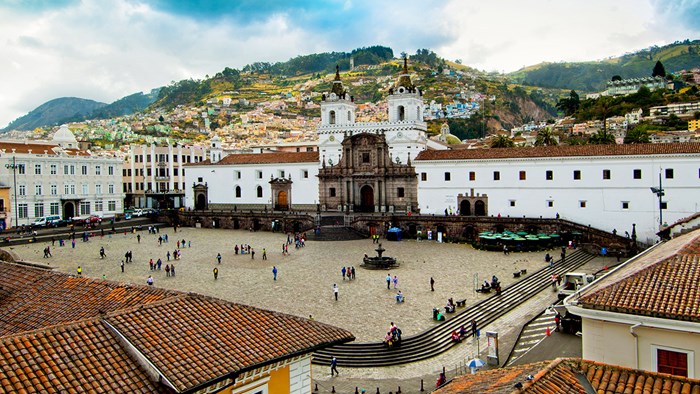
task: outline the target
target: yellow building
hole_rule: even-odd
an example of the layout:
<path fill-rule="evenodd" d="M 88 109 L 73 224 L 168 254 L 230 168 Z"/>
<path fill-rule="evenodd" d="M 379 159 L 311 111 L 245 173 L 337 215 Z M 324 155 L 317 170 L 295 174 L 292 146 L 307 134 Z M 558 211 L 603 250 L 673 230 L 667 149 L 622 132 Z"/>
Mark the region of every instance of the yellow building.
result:
<path fill-rule="evenodd" d="M 0 184 L 0 232 L 13 227 L 12 220 L 12 206 L 10 197 L 10 193 L 11 187 L 6 185 Z"/>
<path fill-rule="evenodd" d="M 688 121 L 688 130 L 691 131 L 695 131 L 699 129 L 700 129 L 700 119 L 692 119 Z"/>

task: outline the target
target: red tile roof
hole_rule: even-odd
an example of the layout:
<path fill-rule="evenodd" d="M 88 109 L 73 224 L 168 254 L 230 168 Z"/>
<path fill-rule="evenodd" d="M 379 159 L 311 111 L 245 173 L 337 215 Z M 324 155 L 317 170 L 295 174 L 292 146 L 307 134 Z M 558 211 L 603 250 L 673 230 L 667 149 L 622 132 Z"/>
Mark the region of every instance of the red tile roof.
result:
<path fill-rule="evenodd" d="M 700 283 L 700 230 L 667 242 L 657 254 L 651 254 L 629 262 L 622 272 L 616 276 L 612 272 L 610 280 L 603 278 L 601 283 L 582 293 L 578 300 L 578 305 L 585 308 L 678 320 L 700 322 L 700 289 L 697 284 Z M 675 253 L 664 255 L 665 249 L 674 249 Z"/>
<path fill-rule="evenodd" d="M 415 160 L 473 160 L 519 158 L 558 157 L 620 156 L 639 155 L 699 154 L 700 154 L 700 143 L 676 143 L 650 144 L 599 145 L 532 147 L 473 149 L 425 150 L 419 153 Z"/>
<path fill-rule="evenodd" d="M 590 384 L 591 388 L 599 393 L 614 394 L 643 393 L 654 394 L 700 394 L 700 380 L 692 379 L 665 374 L 632 369 L 579 359 L 558 359 L 551 362 L 537 363 L 486 371 L 458 377 L 444 387 L 434 392 L 435 394 L 490 393 L 500 394 L 507 393 L 559 394 L 587 393 L 586 385 Z M 522 383 L 522 389 L 515 389 L 516 383 Z M 526 380 L 528 374 L 533 375 L 534 379 Z"/>
<path fill-rule="evenodd" d="M 174 385 L 177 391 L 203 387 L 225 377 L 233 377 L 242 372 L 329 346 L 353 340 L 353 335 L 346 330 L 298 317 L 202 296 L 138 285 L 130 285 L 102 280 L 75 277 L 50 270 L 0 262 L 0 366 L 0 394 L 6 386 L 13 392 L 25 389 L 29 392 L 65 392 L 98 384 L 115 392 L 164 392 L 164 388 L 152 382 L 134 359 L 127 357 L 116 332 L 130 343 Z M 104 328 L 112 326 L 117 332 Z"/>
<path fill-rule="evenodd" d="M 204 382 L 231 374 L 253 369 L 271 362 L 310 352 L 316 349 L 353 340 L 352 334 L 345 330 L 307 319 L 196 295 L 188 295 L 108 315 L 106 320 L 142 352 L 166 377 L 179 390 L 193 389 Z"/>
<path fill-rule="evenodd" d="M 97 319 L 92 319 L 70 324 L 57 326 L 52 329 L 36 331 L 13 336 L 0 337 L 0 393 L 79 393 L 87 392 L 134 393 L 172 393 L 167 387 L 151 380 L 142 368 L 125 351 L 105 324 Z"/>
<path fill-rule="evenodd" d="M 13 149 L 15 149 L 15 153 L 22 154 L 29 154 L 30 149 L 32 154 L 44 154 L 44 151 L 51 155 L 55 154 L 53 149 L 59 146 L 56 144 L 51 144 L 31 142 L 22 142 L 0 141 L 0 151 L 4 150 L 6 154 L 11 154 Z M 77 149 L 62 149 L 66 154 L 71 155 L 89 156 L 88 152 Z"/>
<path fill-rule="evenodd" d="M 263 153 L 241 154 L 231 154 L 224 157 L 216 163 L 212 164 L 210 160 L 206 160 L 198 163 L 190 163 L 185 166 L 216 165 L 230 165 L 253 164 L 297 163 L 319 163 L 319 152 L 314 152 L 285 152 Z"/>

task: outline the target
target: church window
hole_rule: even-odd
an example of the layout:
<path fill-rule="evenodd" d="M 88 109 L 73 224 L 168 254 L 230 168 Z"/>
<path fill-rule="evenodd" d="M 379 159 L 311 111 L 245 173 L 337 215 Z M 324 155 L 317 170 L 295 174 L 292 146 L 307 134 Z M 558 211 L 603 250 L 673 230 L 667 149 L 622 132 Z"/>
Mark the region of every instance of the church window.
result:
<path fill-rule="evenodd" d="M 551 208 L 554 206 L 554 201 L 552 200 L 547 200 L 547 206 Z"/>
<path fill-rule="evenodd" d="M 362 155 L 362 163 L 370 163 L 370 154 L 367 152 L 363 152 Z"/>
<path fill-rule="evenodd" d="M 256 178 L 258 179 L 262 179 L 263 175 L 262 177 L 262 172 L 261 170 L 257 170 L 256 173 Z"/>
<path fill-rule="evenodd" d="M 279 170 L 279 178 L 284 178 L 285 176 L 285 171 L 283 170 Z"/>
<path fill-rule="evenodd" d="M 348 111 L 347 114 L 347 121 L 350 122 L 351 120 L 351 111 Z"/>
<path fill-rule="evenodd" d="M 308 170 L 303 170 L 302 173 L 302 177 L 305 179 L 307 179 L 309 176 Z"/>
<path fill-rule="evenodd" d="M 640 169 L 634 169 L 633 172 L 633 178 L 636 179 L 642 179 L 642 170 Z"/>
<path fill-rule="evenodd" d="M 668 179 L 673 179 L 674 177 L 674 170 L 671 168 L 667 168 L 669 169 L 665 169 L 665 178 Z"/>
<path fill-rule="evenodd" d="M 580 180 L 581 178 L 581 171 L 579 170 L 574 170 L 573 173 L 573 179 L 576 180 Z"/>
<path fill-rule="evenodd" d="M 471 181 L 475 181 L 476 175 L 474 171 L 470 171 L 469 174 L 469 180 Z"/>
<path fill-rule="evenodd" d="M 621 204 L 623 210 L 625 210 L 629 209 L 629 201 L 622 201 Z"/>
<path fill-rule="evenodd" d="M 236 186 L 235 191 L 235 197 L 237 198 L 241 198 L 241 188 L 240 186 Z"/>
<path fill-rule="evenodd" d="M 516 200 L 510 200 L 509 202 L 511 207 L 515 207 L 516 205 Z"/>
<path fill-rule="evenodd" d="M 335 124 L 336 122 L 336 115 L 335 111 L 330 111 L 329 114 L 329 123 L 331 124 Z"/>
<path fill-rule="evenodd" d="M 604 180 L 608 180 L 611 179 L 611 171 L 608 169 L 604 169 L 603 172 L 603 178 Z"/>
<path fill-rule="evenodd" d="M 257 196 L 258 198 L 262 198 L 263 196 L 263 190 L 262 186 L 257 186 Z"/>
<path fill-rule="evenodd" d="M 494 171 L 493 174 L 493 180 L 495 181 L 499 181 L 500 179 L 500 172 L 498 171 Z"/>
<path fill-rule="evenodd" d="M 582 200 L 579 201 L 580 208 L 586 208 L 587 202 L 588 201 Z"/>
<path fill-rule="evenodd" d="M 397 190 L 397 197 L 400 198 L 404 198 L 405 194 L 404 188 L 402 187 L 398 187 Z"/>
<path fill-rule="evenodd" d="M 427 173 L 423 172 L 421 174 L 421 181 L 427 181 Z"/>
<path fill-rule="evenodd" d="M 526 171 L 519 171 L 519 180 L 526 180 Z"/>
<path fill-rule="evenodd" d="M 418 120 L 422 120 L 421 117 L 420 108 L 418 105 L 416 108 L 416 119 Z"/>
<path fill-rule="evenodd" d="M 546 173 L 546 180 L 553 180 L 553 171 L 551 170 L 547 170 Z"/>
<path fill-rule="evenodd" d="M 329 196 L 332 197 L 336 197 L 336 189 L 334 187 L 330 187 L 332 188 L 329 188 Z"/>
<path fill-rule="evenodd" d="M 404 106 L 399 106 L 398 109 L 398 120 L 400 121 L 404 121 L 405 119 L 405 110 Z"/>
<path fill-rule="evenodd" d="M 445 172 L 444 175 L 444 180 L 446 181 L 450 181 L 451 179 L 451 173 L 449 172 Z"/>

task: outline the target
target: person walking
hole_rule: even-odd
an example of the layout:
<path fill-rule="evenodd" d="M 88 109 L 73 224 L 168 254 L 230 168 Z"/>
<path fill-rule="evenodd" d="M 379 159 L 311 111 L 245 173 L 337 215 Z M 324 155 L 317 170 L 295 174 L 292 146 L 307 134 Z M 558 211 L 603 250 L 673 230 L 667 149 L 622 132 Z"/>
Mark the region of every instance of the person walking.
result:
<path fill-rule="evenodd" d="M 149 275 L 149 277 L 147 279 L 147 283 L 150 287 L 151 286 L 154 284 L 154 281 L 151 275 Z"/>
<path fill-rule="evenodd" d="M 214 280 L 218 279 L 218 275 L 219 271 L 217 267 L 216 266 L 213 270 Z"/>
<path fill-rule="evenodd" d="M 170 261 L 170 257 L 171 257 L 170 251 L 168 251 L 166 255 L 167 257 L 167 261 Z"/>
<path fill-rule="evenodd" d="M 218 264 L 222 263 L 221 262 L 222 256 L 221 257 L 220 253 L 218 253 L 216 259 L 217 257 Z"/>
<path fill-rule="evenodd" d="M 174 264 L 171 264 L 171 268 L 170 266 L 171 272 L 171 277 L 174 277 L 175 275 L 175 268 Z"/>
<path fill-rule="evenodd" d="M 122 260 L 120 264 L 121 272 L 124 273 L 125 271 L 125 267 L 124 260 Z"/>
<path fill-rule="evenodd" d="M 139 244 L 141 240 L 141 236 L 139 233 L 137 236 L 137 241 Z"/>
<path fill-rule="evenodd" d="M 351 269 L 351 275 L 353 280 L 355 280 L 356 271 L 354 266 L 352 266 Z"/>
<path fill-rule="evenodd" d="M 165 267 L 166 277 L 170 277 L 170 265 L 168 264 L 167 263 Z"/>
<path fill-rule="evenodd" d="M 272 272 L 273 274 L 273 280 L 276 281 L 277 277 L 277 273 L 278 271 L 276 267 L 277 266 L 273 266 Z"/>
<path fill-rule="evenodd" d="M 338 288 L 337 284 L 333 284 L 333 291 L 335 299 L 335 301 L 338 301 L 339 288 Z"/>
<path fill-rule="evenodd" d="M 391 281 L 392 279 L 390 274 L 387 274 L 386 280 L 387 288 L 388 289 L 390 289 Z"/>
<path fill-rule="evenodd" d="M 398 279 L 396 275 L 393 278 L 393 288 L 396 289 L 397 289 L 398 281 Z"/>
<path fill-rule="evenodd" d="M 82 277 L 82 268 L 83 267 L 79 266 L 77 268 L 77 275 L 80 277 Z"/>
<path fill-rule="evenodd" d="M 267 260 L 267 257 L 266 250 L 267 249 L 263 248 L 262 257 L 263 260 Z"/>
<path fill-rule="evenodd" d="M 431 291 L 434 291 L 434 285 L 435 281 L 434 281 L 433 277 L 430 277 L 430 285 Z"/>
<path fill-rule="evenodd" d="M 334 376 L 334 371 L 336 375 L 340 375 L 339 374 L 337 367 L 337 361 L 336 357 L 332 357 L 330 367 L 331 365 L 331 376 Z"/>
<path fill-rule="evenodd" d="M 346 274 L 346 269 L 344 265 L 341 270 L 342 278 L 343 282 L 345 280 Z"/>
<path fill-rule="evenodd" d="M 250 251 L 251 255 L 251 259 L 254 259 L 255 253 L 254 249 L 251 248 L 251 253 Z"/>

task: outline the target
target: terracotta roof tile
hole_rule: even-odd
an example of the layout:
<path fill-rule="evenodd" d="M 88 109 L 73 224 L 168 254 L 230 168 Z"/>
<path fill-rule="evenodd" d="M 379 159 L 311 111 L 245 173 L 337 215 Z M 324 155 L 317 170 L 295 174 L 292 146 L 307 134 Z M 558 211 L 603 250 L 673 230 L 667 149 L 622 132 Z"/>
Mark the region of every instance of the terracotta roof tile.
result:
<path fill-rule="evenodd" d="M 585 385 L 587 381 L 596 392 L 610 394 L 644 393 L 653 394 L 700 394 L 700 380 L 692 379 L 665 374 L 637 370 L 579 359 L 558 359 L 551 362 L 536 363 L 487 371 L 458 377 L 444 387 L 434 392 L 438 394 L 456 394 L 480 392 L 499 393 L 565 394 L 587 392 Z M 514 387 L 516 383 L 521 383 L 524 387 L 519 390 Z M 535 378 L 529 381 L 524 378 L 531 373 Z"/>
<path fill-rule="evenodd" d="M 416 161 L 423 160 L 473 160 L 519 158 L 564 157 L 617 156 L 640 155 L 683 154 L 700 154 L 700 143 L 665 143 L 663 144 L 640 144 L 606 145 L 559 146 L 543 147 L 494 148 L 486 149 L 462 149 L 440 150 L 424 150 L 416 157 Z"/>
<path fill-rule="evenodd" d="M 108 281 L 74 277 L 67 274 L 44 269 L 28 267 L 10 263 L 0 262 L 0 336 L 36 329 L 61 323 L 90 318 L 112 311 L 132 306 L 145 304 L 183 293 L 146 286 L 134 285 Z"/>
<path fill-rule="evenodd" d="M 262 164 L 287 163 L 319 163 L 319 153 L 317 152 L 284 152 L 264 153 L 242 154 L 231 154 L 224 157 L 216 163 L 212 164 L 210 160 L 206 160 L 198 163 L 191 163 L 186 166 L 220 165 Z"/>
<path fill-rule="evenodd" d="M 0 393 L 54 393 L 87 392 L 139 393 L 172 393 L 170 389 L 149 379 L 144 370 L 139 367 L 123 349 L 105 324 L 97 318 L 13 336 L 0 337 Z"/>
<path fill-rule="evenodd" d="M 263 365 L 271 361 L 309 352 L 319 348 L 354 340 L 353 334 L 343 329 L 297 317 L 197 295 L 188 295 L 111 314 L 105 319 L 133 344 L 180 390 L 190 389 L 210 380 Z"/>
<path fill-rule="evenodd" d="M 46 149 L 47 153 L 53 155 L 54 153 L 53 149 L 59 146 L 56 144 L 50 144 L 30 142 L 26 143 L 22 142 L 0 141 L 0 151 L 4 150 L 6 154 L 11 154 L 14 148 L 15 152 L 21 154 L 28 154 L 31 149 L 31 154 L 43 154 Z M 88 152 L 77 149 L 62 149 L 67 155 L 90 156 Z"/>

